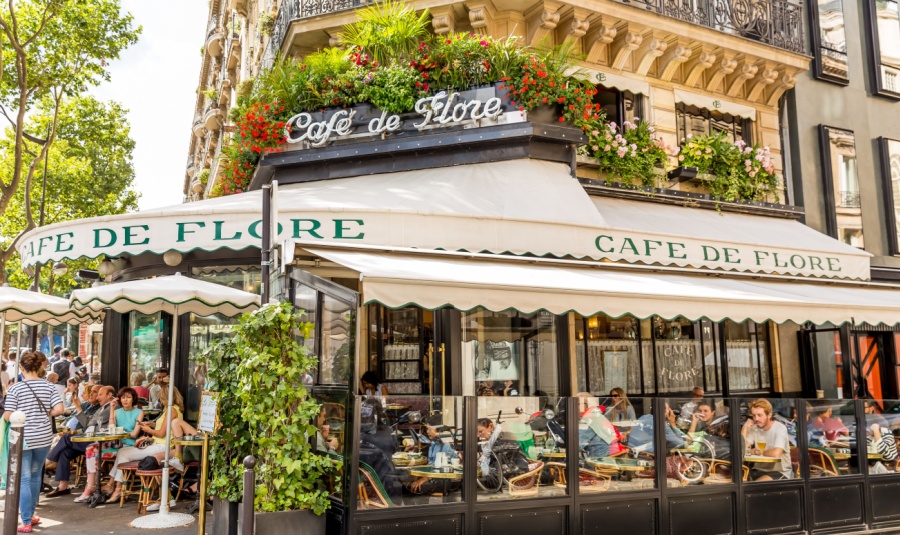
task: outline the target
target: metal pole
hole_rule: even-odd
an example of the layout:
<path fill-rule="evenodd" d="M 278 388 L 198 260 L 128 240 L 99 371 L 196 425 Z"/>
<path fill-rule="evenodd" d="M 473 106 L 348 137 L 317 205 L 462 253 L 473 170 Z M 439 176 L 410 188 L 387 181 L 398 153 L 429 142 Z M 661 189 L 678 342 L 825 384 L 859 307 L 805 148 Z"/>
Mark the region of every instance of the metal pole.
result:
<path fill-rule="evenodd" d="M 13 369 L 13 374 L 10 379 L 18 382 L 19 363 L 21 360 L 22 353 L 21 346 L 21 338 L 23 325 L 21 320 L 18 324 L 17 335 L 17 355 L 15 363 Z"/>
<path fill-rule="evenodd" d="M 160 497 L 160 514 L 165 515 L 169 513 L 169 469 L 173 412 L 172 408 L 174 397 L 174 393 L 175 385 L 171 378 L 171 372 L 168 391 L 168 397 L 166 411 L 166 425 L 165 450 Z M 172 337 L 170 359 L 170 371 L 175 372 L 176 352 L 178 337 L 178 305 L 175 305 L 173 312 Z"/>
<path fill-rule="evenodd" d="M 4 346 L 5 341 L 6 319 L 7 312 L 3 311 L 0 315 L 0 354 Z M 8 352 L 9 344 L 6 345 L 7 352 L 6 354 L 8 360 Z M 1 365 L 5 366 L 5 362 Z"/>
<path fill-rule="evenodd" d="M 262 186 L 262 225 L 261 248 L 261 305 L 264 306 L 268 303 L 269 295 L 269 287 L 271 238 L 271 195 L 270 197 L 271 186 L 268 184 Z"/>
<path fill-rule="evenodd" d="M 14 411 L 10 418 L 8 465 L 7 486 L 5 502 L 3 529 L 3 535 L 16 535 L 19 514 L 19 499 L 21 480 L 21 467 L 24 441 L 23 436 L 23 429 L 27 415 L 21 411 Z"/>
<path fill-rule="evenodd" d="M 206 493 L 208 462 L 209 434 L 205 432 L 203 434 L 203 442 L 201 456 L 199 487 L 199 498 L 198 535 L 205 535 L 206 513 L 206 501 L 207 497 Z"/>
<path fill-rule="evenodd" d="M 254 470 L 256 463 L 255 457 L 251 455 L 246 457 L 243 462 L 245 469 L 243 476 L 243 495 L 242 499 L 243 503 L 243 516 L 241 524 L 241 535 L 253 535 L 255 524 L 255 508 L 254 504 L 255 494 L 255 474 Z"/>

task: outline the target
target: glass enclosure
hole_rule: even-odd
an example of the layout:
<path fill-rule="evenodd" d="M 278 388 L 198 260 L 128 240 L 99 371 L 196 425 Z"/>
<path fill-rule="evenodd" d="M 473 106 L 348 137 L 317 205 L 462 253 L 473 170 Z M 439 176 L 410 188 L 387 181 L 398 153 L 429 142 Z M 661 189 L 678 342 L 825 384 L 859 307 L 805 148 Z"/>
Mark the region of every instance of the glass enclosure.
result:
<path fill-rule="evenodd" d="M 142 314 L 138 312 L 131 312 L 129 316 L 129 324 L 131 333 L 128 354 L 129 386 L 143 386 L 131 383 L 136 378 L 144 377 L 147 381 L 156 374 L 158 368 L 164 366 L 168 361 L 169 345 L 165 339 L 164 319 L 162 313 L 149 314 Z M 170 316 L 166 315 L 167 324 Z"/>

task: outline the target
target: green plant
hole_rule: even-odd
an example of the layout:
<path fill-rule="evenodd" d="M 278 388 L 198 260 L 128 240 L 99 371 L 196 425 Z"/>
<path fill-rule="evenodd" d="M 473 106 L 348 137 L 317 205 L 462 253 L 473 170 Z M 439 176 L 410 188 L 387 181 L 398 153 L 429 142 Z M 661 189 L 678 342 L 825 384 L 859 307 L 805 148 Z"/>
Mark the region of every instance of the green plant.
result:
<path fill-rule="evenodd" d="M 317 359 L 295 336 L 298 330 L 311 328 L 309 324 L 301 321 L 301 313 L 294 310 L 291 303 L 268 304 L 259 310 L 243 316 L 234 332 L 232 346 L 235 360 L 240 363 L 235 369 L 238 389 L 221 394 L 235 396 L 240 404 L 240 415 L 246 424 L 257 460 L 255 504 L 256 510 L 267 512 L 301 509 L 309 509 L 320 515 L 329 507 L 328 491 L 323 487 L 323 480 L 338 469 L 328 457 L 316 453 L 310 439 L 316 436 L 315 422 L 321 407 L 309 394 L 303 382 L 304 375 L 316 365 Z"/>
<path fill-rule="evenodd" d="M 599 170 L 631 182 L 639 181 L 642 186 L 650 187 L 655 186 L 654 168 L 663 167 L 667 160 L 670 151 L 662 137 L 655 133 L 655 128 L 650 124 L 637 119 L 633 122 L 625 121 L 621 127 L 614 122 L 608 122 L 603 129 L 586 132 L 589 140 L 585 151 L 599 162 Z"/>
<path fill-rule="evenodd" d="M 201 46 L 200 49 L 201 58 L 205 53 L 205 46 Z"/>
<path fill-rule="evenodd" d="M 750 146 L 741 140 L 733 142 L 722 132 L 703 136 L 689 136 L 683 141 L 678 159 L 680 165 L 697 167 L 700 172 L 712 174 L 712 179 L 708 184 L 711 194 L 726 201 L 747 200 L 763 200 L 771 196 L 777 200 L 778 177 L 775 173 L 769 147 L 762 147 L 757 144 Z"/>
<path fill-rule="evenodd" d="M 340 38 L 350 48 L 358 48 L 371 57 L 374 63 L 385 65 L 407 65 L 417 51 L 420 42 L 428 33 L 429 20 L 427 8 L 418 16 L 408 4 L 400 0 L 384 0 L 379 3 L 374 3 L 356 12 L 359 21 L 344 26 Z"/>
<path fill-rule="evenodd" d="M 377 107 L 390 113 L 399 113 L 410 110 L 414 107 L 417 100 L 426 94 L 424 90 L 417 88 L 415 84 L 419 79 L 420 75 L 416 70 L 410 67 L 396 65 L 377 70 L 368 74 L 361 84 L 360 95 L 363 100 L 371 103 Z"/>
<path fill-rule="evenodd" d="M 274 28 L 275 18 L 270 12 L 264 12 L 259 15 L 257 22 L 257 31 L 260 33 L 258 34 L 267 36 L 271 34 L 272 29 Z"/>
<path fill-rule="evenodd" d="M 217 89 L 213 87 L 210 87 L 202 91 L 203 94 L 209 102 L 217 102 L 219 97 L 219 93 Z"/>
<path fill-rule="evenodd" d="M 197 175 L 197 180 L 204 185 L 206 185 L 208 181 L 210 173 L 210 169 L 208 168 L 203 168 Z"/>

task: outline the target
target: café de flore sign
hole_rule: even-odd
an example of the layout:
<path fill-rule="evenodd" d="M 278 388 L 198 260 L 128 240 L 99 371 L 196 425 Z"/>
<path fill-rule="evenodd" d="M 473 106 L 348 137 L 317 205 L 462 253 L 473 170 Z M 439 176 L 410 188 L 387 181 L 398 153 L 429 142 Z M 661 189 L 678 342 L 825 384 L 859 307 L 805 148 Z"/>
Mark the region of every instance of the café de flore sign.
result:
<path fill-rule="evenodd" d="M 461 251 L 525 254 L 734 271 L 864 280 L 869 278 L 869 254 L 820 235 L 818 241 L 807 235 L 815 231 L 795 221 L 783 221 L 782 233 L 797 235 L 796 246 L 742 241 L 740 237 L 712 237 L 677 235 L 677 231 L 617 228 L 609 223 L 563 164 L 524 159 L 284 185 L 278 191 L 278 241 L 300 240 Z M 135 256 L 146 252 L 240 250 L 261 246 L 261 192 L 251 192 L 129 214 L 91 218 L 41 227 L 26 234 L 17 246 L 25 265 L 79 258 Z M 470 193 L 476 190 L 482 194 L 475 199 Z"/>

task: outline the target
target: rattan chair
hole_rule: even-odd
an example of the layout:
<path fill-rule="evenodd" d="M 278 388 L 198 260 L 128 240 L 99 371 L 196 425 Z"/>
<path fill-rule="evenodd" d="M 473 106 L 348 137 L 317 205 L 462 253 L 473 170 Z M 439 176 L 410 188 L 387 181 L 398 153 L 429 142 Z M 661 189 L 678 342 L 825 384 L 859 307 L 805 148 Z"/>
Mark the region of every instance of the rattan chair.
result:
<path fill-rule="evenodd" d="M 537 461 L 529 465 L 530 470 L 522 475 L 516 476 L 508 480 L 509 496 L 534 496 L 538 494 L 540 483 L 540 477 L 545 464 L 541 461 Z"/>
<path fill-rule="evenodd" d="M 364 462 L 360 462 L 358 496 L 358 501 L 360 508 L 368 509 L 371 508 L 387 508 L 395 506 L 383 486 L 378 475 L 373 468 Z"/>

